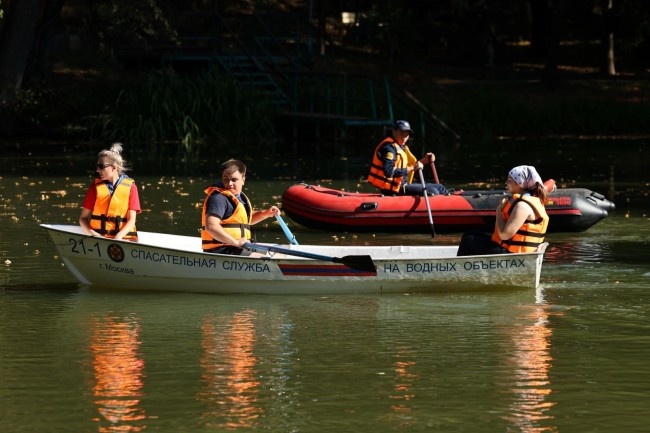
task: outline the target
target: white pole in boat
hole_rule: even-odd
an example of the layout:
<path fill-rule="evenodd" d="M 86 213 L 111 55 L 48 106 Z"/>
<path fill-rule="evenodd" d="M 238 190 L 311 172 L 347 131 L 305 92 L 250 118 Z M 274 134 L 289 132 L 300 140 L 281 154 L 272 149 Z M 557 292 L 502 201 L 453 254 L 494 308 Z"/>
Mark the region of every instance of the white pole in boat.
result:
<path fill-rule="evenodd" d="M 424 198 L 426 205 L 429 222 L 431 229 L 432 234 L 432 238 L 436 237 L 435 236 L 434 222 L 433 221 L 432 214 L 429 201 L 428 200 L 428 195 L 426 187 L 426 184 L 424 179 L 423 170 L 419 169 L 421 170 L 418 170 L 421 183 L 423 187 Z"/>

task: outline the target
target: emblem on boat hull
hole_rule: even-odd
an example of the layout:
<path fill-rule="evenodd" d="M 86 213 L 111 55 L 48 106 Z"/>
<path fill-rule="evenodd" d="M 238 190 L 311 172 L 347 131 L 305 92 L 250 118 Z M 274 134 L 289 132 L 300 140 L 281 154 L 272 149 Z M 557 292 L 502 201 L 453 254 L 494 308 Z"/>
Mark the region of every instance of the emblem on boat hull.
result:
<path fill-rule="evenodd" d="M 119 244 L 113 243 L 107 247 L 107 252 L 110 258 L 115 262 L 122 262 L 124 259 L 124 252 L 122 248 Z"/>

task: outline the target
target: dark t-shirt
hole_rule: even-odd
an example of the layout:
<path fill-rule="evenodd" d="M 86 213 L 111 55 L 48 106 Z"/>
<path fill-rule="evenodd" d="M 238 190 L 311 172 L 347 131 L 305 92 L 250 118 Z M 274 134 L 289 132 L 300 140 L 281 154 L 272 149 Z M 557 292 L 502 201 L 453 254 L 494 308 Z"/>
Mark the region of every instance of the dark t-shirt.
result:
<path fill-rule="evenodd" d="M 222 220 L 229 218 L 234 212 L 234 206 L 230 199 L 221 193 L 215 192 L 209 197 L 206 208 L 206 213 L 217 217 Z M 240 195 L 235 197 L 246 206 L 246 201 L 243 195 Z"/>

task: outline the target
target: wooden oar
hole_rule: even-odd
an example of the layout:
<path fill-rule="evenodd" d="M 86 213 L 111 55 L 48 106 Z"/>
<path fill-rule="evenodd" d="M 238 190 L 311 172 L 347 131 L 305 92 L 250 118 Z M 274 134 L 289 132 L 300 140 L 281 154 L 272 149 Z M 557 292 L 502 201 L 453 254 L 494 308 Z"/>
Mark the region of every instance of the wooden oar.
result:
<path fill-rule="evenodd" d="M 435 231 L 434 226 L 430 204 L 428 200 L 428 195 L 425 182 L 424 177 L 422 170 L 418 170 L 422 186 L 423 186 L 424 199 L 426 204 L 427 212 L 430 226 L 432 234 L 432 238 L 436 237 L 435 236 Z"/>
<path fill-rule="evenodd" d="M 376 272 L 376 269 L 371 257 L 368 255 L 352 255 L 341 257 L 333 257 L 316 254 L 303 251 L 293 250 L 280 247 L 248 243 L 244 243 L 244 248 L 253 251 L 259 251 L 274 252 L 317 260 L 340 263 L 350 268 L 360 270 L 366 272 Z"/>
<path fill-rule="evenodd" d="M 298 243 L 295 237 L 288 227 L 287 225 L 282 218 L 280 214 L 275 215 L 277 221 L 281 227 L 285 235 L 291 244 L 298 245 Z"/>
<path fill-rule="evenodd" d="M 431 161 L 430 164 L 432 171 L 434 180 L 436 184 L 440 184 L 436 168 L 435 167 L 434 161 Z"/>

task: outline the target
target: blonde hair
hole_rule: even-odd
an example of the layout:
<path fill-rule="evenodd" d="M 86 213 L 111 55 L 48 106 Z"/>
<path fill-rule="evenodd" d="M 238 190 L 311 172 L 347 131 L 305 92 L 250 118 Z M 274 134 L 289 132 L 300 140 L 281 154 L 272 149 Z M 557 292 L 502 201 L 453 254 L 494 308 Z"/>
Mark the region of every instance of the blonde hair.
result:
<path fill-rule="evenodd" d="M 110 160 L 112 164 L 117 169 L 119 173 L 125 172 L 129 169 L 126 165 L 126 161 L 122 158 L 121 153 L 123 149 L 121 143 L 117 142 L 112 144 L 112 145 L 109 149 L 105 149 L 99 152 L 98 158 L 106 158 Z"/>

